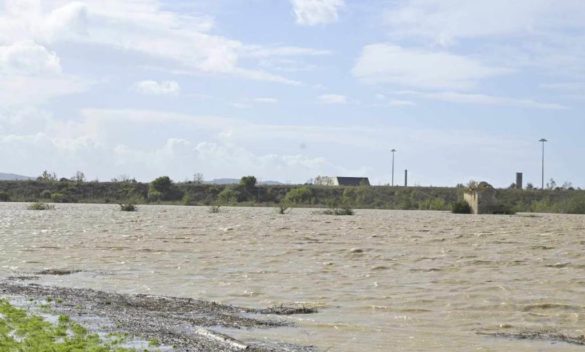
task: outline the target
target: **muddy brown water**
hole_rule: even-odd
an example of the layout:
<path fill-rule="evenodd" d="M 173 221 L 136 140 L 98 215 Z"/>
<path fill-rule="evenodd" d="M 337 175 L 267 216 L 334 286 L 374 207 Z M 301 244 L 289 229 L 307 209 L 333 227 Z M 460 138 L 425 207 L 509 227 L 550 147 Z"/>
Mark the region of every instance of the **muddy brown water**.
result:
<path fill-rule="evenodd" d="M 29 211 L 23 203 L 0 203 L 0 278 L 50 269 L 74 270 L 70 275 L 43 275 L 39 281 L 44 284 L 89 288 L 127 293 L 144 293 L 188 297 L 258 308 L 281 304 L 299 303 L 320 308 L 318 314 L 287 317 L 300 327 L 268 330 L 232 330 L 226 332 L 240 339 L 270 339 L 305 345 L 315 345 L 325 351 L 585 351 L 585 347 L 561 342 L 490 337 L 483 334 L 546 331 L 573 336 L 585 335 L 585 216 L 554 215 L 516 216 L 468 216 L 437 212 L 358 210 L 354 216 L 332 216 L 316 214 L 311 209 L 294 209 L 289 215 L 279 215 L 273 208 L 222 208 L 219 214 L 210 214 L 205 207 L 141 206 L 136 213 L 121 212 L 115 205 L 57 205 L 54 211 Z"/>

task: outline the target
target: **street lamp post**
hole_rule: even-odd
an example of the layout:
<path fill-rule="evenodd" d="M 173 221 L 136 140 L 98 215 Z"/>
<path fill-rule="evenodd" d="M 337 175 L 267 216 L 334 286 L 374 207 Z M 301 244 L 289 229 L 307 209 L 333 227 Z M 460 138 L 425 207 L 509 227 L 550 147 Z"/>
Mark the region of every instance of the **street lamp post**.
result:
<path fill-rule="evenodd" d="M 392 154 L 392 186 L 394 186 L 394 181 L 395 159 L 395 155 L 396 149 L 393 149 L 391 150 Z"/>
<path fill-rule="evenodd" d="M 545 143 L 549 141 L 548 140 L 544 138 L 543 138 L 538 141 L 542 143 L 542 172 L 541 189 L 544 190 L 545 168 Z"/>

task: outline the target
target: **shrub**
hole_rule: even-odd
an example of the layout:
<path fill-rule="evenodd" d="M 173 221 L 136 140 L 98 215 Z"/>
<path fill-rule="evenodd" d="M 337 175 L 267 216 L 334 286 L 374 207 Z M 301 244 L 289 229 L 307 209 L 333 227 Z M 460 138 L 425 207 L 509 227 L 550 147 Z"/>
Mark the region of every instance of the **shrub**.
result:
<path fill-rule="evenodd" d="M 40 198 L 45 199 L 51 199 L 51 192 L 48 190 L 43 190 L 40 194 Z"/>
<path fill-rule="evenodd" d="M 121 211 L 130 212 L 132 212 L 137 211 L 137 208 L 134 204 L 130 203 L 121 203 L 120 205 L 119 203 L 120 209 Z"/>
<path fill-rule="evenodd" d="M 307 186 L 302 186 L 302 187 L 291 189 L 285 196 L 285 201 L 291 204 L 310 204 L 314 202 L 314 197 L 312 189 Z"/>
<path fill-rule="evenodd" d="M 240 197 L 240 192 L 239 192 L 232 188 L 226 187 L 225 189 L 218 194 L 218 198 L 221 203 L 224 204 L 230 204 L 237 203 Z"/>
<path fill-rule="evenodd" d="M 279 203 L 278 209 L 278 213 L 282 215 L 286 214 L 290 209 L 290 205 L 287 201 L 283 200 Z"/>
<path fill-rule="evenodd" d="M 149 202 L 158 202 L 162 199 L 162 195 L 161 192 L 155 190 L 149 189 L 147 197 Z"/>
<path fill-rule="evenodd" d="M 55 203 L 62 203 L 66 202 L 66 198 L 64 194 L 57 192 L 53 193 L 52 193 L 50 197 L 51 201 Z"/>
<path fill-rule="evenodd" d="M 347 216 L 354 215 L 354 212 L 347 202 L 345 202 L 340 205 L 337 204 L 339 203 L 335 200 L 329 200 L 327 203 L 329 209 L 323 211 L 323 214 L 330 215 L 334 215 Z"/>
<path fill-rule="evenodd" d="M 585 214 L 585 198 L 575 196 L 570 199 L 566 201 L 560 206 L 561 210 L 563 213 L 572 214 Z"/>
<path fill-rule="evenodd" d="M 8 193 L 2 191 L 1 193 L 0 191 L 0 201 L 5 202 L 6 202 L 10 200 L 10 197 Z"/>
<path fill-rule="evenodd" d="M 497 215 L 514 215 L 516 212 L 513 208 L 507 205 L 503 204 L 499 204 L 495 206 L 491 212 L 492 214 Z"/>
<path fill-rule="evenodd" d="M 26 208 L 29 210 L 54 210 L 55 208 L 55 206 L 53 205 L 40 202 L 36 202 L 31 204 Z"/>
<path fill-rule="evenodd" d="M 448 208 L 446 202 L 441 198 L 434 198 L 432 199 L 427 199 L 419 203 L 419 209 L 422 210 L 447 210 Z"/>
<path fill-rule="evenodd" d="M 190 195 L 186 194 L 185 194 L 182 199 L 183 205 L 190 206 L 188 205 L 192 205 L 192 200 Z"/>
<path fill-rule="evenodd" d="M 468 203 L 464 201 L 461 201 L 454 203 L 452 207 L 452 212 L 456 214 L 471 214 L 472 212 L 472 210 Z"/>

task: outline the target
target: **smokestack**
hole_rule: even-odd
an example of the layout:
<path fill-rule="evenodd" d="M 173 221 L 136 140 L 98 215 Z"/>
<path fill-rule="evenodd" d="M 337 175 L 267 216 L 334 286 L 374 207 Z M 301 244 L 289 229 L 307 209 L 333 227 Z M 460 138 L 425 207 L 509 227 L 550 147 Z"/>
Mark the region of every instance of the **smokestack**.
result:
<path fill-rule="evenodd" d="M 405 170 L 404 182 L 404 186 L 407 187 L 408 187 L 408 170 Z"/>
<path fill-rule="evenodd" d="M 517 172 L 516 175 L 516 189 L 523 189 L 523 173 L 519 172 Z"/>

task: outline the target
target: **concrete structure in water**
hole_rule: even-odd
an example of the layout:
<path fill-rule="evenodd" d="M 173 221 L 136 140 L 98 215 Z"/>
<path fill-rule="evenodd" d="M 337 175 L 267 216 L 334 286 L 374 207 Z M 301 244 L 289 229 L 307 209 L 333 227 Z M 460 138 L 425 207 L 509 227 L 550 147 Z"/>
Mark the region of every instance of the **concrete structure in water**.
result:
<path fill-rule="evenodd" d="M 365 177 L 337 177 L 319 176 L 315 178 L 314 183 L 315 185 L 330 186 L 370 186 L 369 178 Z"/>
<path fill-rule="evenodd" d="M 465 191 L 464 195 L 464 199 L 468 204 L 471 208 L 473 214 L 492 214 L 497 207 L 496 192 L 494 188 L 490 184 L 486 182 L 482 182 L 471 186 Z"/>

